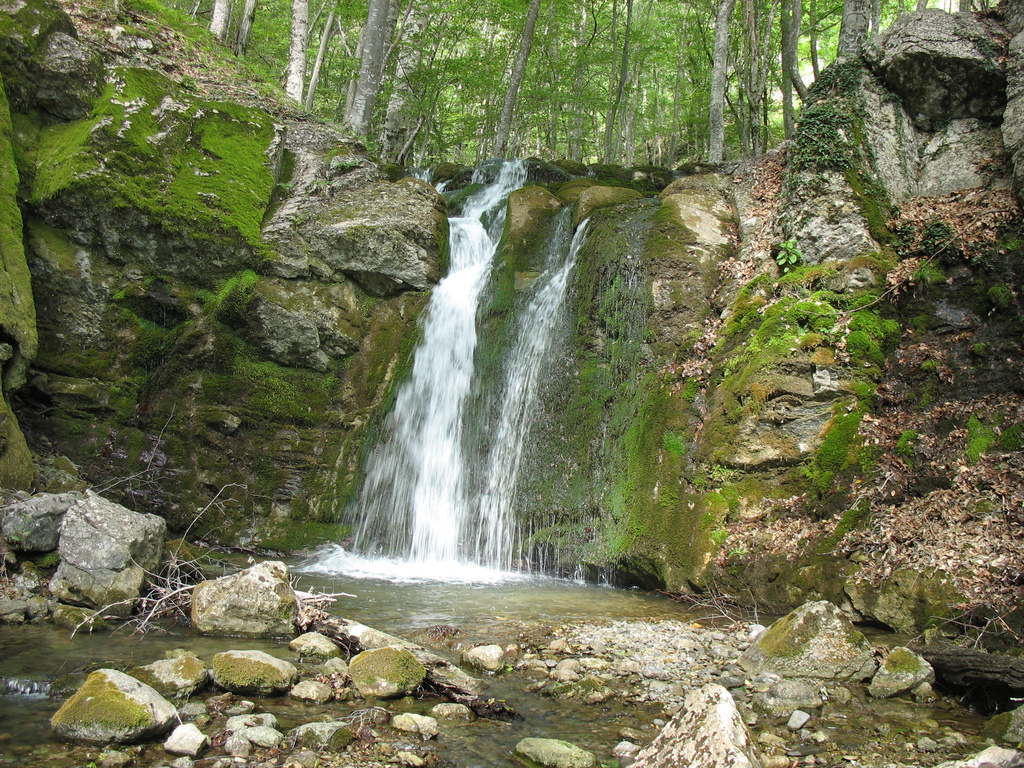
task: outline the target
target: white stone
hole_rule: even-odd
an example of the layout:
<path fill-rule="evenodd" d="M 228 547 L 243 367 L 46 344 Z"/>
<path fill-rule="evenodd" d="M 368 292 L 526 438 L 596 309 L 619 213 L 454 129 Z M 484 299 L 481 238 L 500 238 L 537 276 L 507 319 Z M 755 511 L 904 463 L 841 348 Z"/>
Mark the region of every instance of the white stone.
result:
<path fill-rule="evenodd" d="M 177 726 L 164 743 L 164 749 L 172 754 L 196 757 L 202 753 L 210 744 L 209 738 L 199 730 L 196 725 L 191 723 Z"/>
<path fill-rule="evenodd" d="M 811 715 L 805 711 L 799 710 L 795 710 L 791 715 L 787 723 L 787 728 L 794 731 L 800 730 L 802 728 L 810 721 Z"/>
<path fill-rule="evenodd" d="M 390 723 L 395 729 L 420 735 L 425 740 L 429 740 L 437 736 L 439 732 L 438 721 L 432 717 L 414 714 L 415 713 L 403 713 L 395 716 Z"/>

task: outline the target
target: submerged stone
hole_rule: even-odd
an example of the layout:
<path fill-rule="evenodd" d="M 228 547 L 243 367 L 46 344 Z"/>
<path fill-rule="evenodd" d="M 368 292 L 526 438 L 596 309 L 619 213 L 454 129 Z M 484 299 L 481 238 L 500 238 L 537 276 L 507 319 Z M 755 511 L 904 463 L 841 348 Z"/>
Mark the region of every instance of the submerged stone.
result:
<path fill-rule="evenodd" d="M 514 749 L 513 754 L 518 760 L 530 768 L 597 768 L 598 764 L 596 756 L 592 753 L 565 741 L 553 739 L 537 738 L 526 738 L 517 743 Z"/>

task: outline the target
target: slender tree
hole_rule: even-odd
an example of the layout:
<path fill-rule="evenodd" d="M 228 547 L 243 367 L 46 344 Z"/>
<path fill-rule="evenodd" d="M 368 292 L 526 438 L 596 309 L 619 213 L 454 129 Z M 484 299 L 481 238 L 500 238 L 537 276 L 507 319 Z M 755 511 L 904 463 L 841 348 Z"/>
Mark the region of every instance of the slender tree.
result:
<path fill-rule="evenodd" d="M 536 22 L 539 12 L 541 0 L 531 0 L 517 54 L 506 91 L 496 133 L 494 154 L 499 157 L 503 156 L 507 149 L 513 114 L 533 43 Z"/>
<path fill-rule="evenodd" d="M 312 110 L 316 91 L 318 86 L 329 42 L 335 30 L 336 7 L 332 7 L 322 32 L 317 54 L 310 77 L 305 100 L 305 110 Z"/>
<path fill-rule="evenodd" d="M 345 116 L 345 122 L 355 134 L 363 136 L 368 133 L 373 113 L 380 90 L 383 67 L 390 35 L 388 31 L 389 0 L 370 0 L 367 19 L 360 37 L 361 59 L 359 73 L 352 99 Z"/>
<path fill-rule="evenodd" d="M 306 51 L 308 43 L 309 23 L 309 11 L 308 0 L 292 0 L 292 21 L 287 76 L 285 90 L 287 95 L 301 103 L 304 88 L 306 61 Z"/>
<path fill-rule="evenodd" d="M 247 51 L 249 46 L 255 15 L 257 0 L 246 0 L 235 38 L 234 51 L 236 56 L 243 56 Z"/>
<path fill-rule="evenodd" d="M 232 9 L 232 4 L 231 0 L 214 0 L 210 31 L 216 38 L 222 42 L 226 40 L 230 24 Z"/>
<path fill-rule="evenodd" d="M 716 18 L 709 114 L 709 138 L 708 161 L 714 163 L 721 162 L 724 154 L 724 111 L 729 45 L 729 26 L 736 0 L 721 0 Z"/>

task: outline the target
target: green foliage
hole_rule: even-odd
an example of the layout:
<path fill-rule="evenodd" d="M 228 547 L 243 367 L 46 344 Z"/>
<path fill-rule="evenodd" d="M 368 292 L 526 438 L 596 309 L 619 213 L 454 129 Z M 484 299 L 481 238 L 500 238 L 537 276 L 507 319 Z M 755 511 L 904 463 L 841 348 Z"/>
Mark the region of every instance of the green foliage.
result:
<path fill-rule="evenodd" d="M 1014 424 L 1004 429 L 999 437 L 999 447 L 1005 451 L 1018 451 L 1024 449 L 1024 424 Z"/>
<path fill-rule="evenodd" d="M 982 455 L 990 450 L 996 443 L 998 438 L 995 430 L 978 419 L 977 415 L 972 415 L 968 421 L 967 428 L 967 443 L 965 457 L 968 464 L 973 465 L 977 463 Z"/>
<path fill-rule="evenodd" d="M 1005 284 L 1000 283 L 992 286 L 988 289 L 986 295 L 993 308 L 1004 311 L 1012 307 L 1015 302 L 1015 296 L 1012 290 Z"/>
<path fill-rule="evenodd" d="M 801 262 L 803 258 L 796 241 L 792 239 L 782 242 L 779 246 L 775 256 L 775 261 L 784 274 L 789 272 Z"/>

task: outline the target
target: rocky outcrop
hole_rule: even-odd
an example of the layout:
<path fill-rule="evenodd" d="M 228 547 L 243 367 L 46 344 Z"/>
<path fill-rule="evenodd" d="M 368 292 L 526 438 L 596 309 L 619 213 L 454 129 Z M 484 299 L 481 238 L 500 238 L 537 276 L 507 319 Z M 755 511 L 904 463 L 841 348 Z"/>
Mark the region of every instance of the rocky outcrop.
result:
<path fill-rule="evenodd" d="M 761 764 L 754 748 L 752 739 L 730 693 L 720 685 L 707 685 L 690 693 L 686 698 L 681 709 L 662 729 L 652 743 L 640 751 L 631 765 L 635 768 L 669 768 L 683 764 L 695 768 L 715 768 L 719 766 L 729 766 L 733 768 L 759 768 Z"/>
<path fill-rule="evenodd" d="M 51 719 L 52 728 L 60 738 L 99 744 L 112 743 L 130 743 L 160 736 L 169 731 L 178 720 L 176 709 L 152 688 L 119 671 L 107 669 L 101 669 L 90 674 L 87 680 L 60 708 Z"/>
<path fill-rule="evenodd" d="M 778 621 L 756 639 L 740 658 L 739 663 L 752 674 L 771 673 L 787 677 L 829 680 L 833 679 L 858 681 L 870 678 L 877 666 L 873 649 L 866 639 L 834 605 L 825 600 L 805 604 Z"/>
<path fill-rule="evenodd" d="M 245 695 L 272 696 L 286 693 L 295 683 L 298 676 L 298 669 L 290 663 L 272 656 L 262 651 L 250 650 L 220 652 L 213 657 L 211 675 L 214 683 L 225 690 Z"/>
<path fill-rule="evenodd" d="M 150 575 L 158 570 L 166 531 L 166 521 L 154 515 L 135 512 L 90 492 L 68 509 L 61 524 L 59 550 L 61 561 L 50 585 L 51 591 L 62 602 L 104 609 L 105 613 L 120 616 L 129 616 L 132 607 L 131 600 L 139 596 Z"/>
<path fill-rule="evenodd" d="M 199 633 L 212 634 L 259 636 L 268 635 L 285 636 L 293 634 L 298 610 L 296 597 L 289 582 L 287 565 L 276 561 L 266 561 L 236 574 L 198 584 L 192 592 L 191 624 Z"/>
<path fill-rule="evenodd" d="M 30 552 L 50 552 L 58 548 L 60 526 L 69 508 L 82 499 L 81 494 L 69 493 L 67 494 L 45 494 L 31 497 L 23 501 L 14 501 L 4 507 L 0 514 L 0 530 L 4 539 L 12 550 Z"/>

